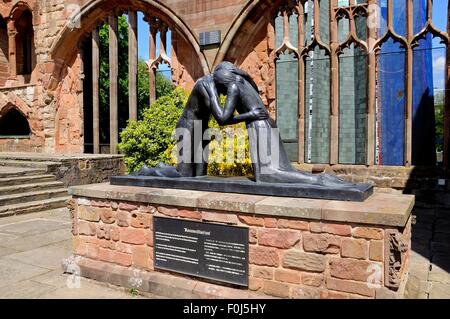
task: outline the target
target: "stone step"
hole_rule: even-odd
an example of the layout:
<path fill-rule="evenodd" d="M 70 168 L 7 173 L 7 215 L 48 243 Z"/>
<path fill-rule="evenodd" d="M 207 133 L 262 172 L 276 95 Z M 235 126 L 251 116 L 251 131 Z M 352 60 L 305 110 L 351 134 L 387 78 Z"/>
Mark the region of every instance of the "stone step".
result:
<path fill-rule="evenodd" d="M 0 185 L 4 187 L 9 186 L 40 183 L 51 182 L 56 181 L 56 177 L 53 175 L 45 175 L 40 174 L 42 175 L 35 175 L 12 177 L 8 175 L 7 177 L 1 178 L 0 179 Z"/>
<path fill-rule="evenodd" d="M 14 194 L 34 192 L 48 190 L 52 189 L 63 188 L 64 186 L 65 185 L 61 182 L 57 181 L 52 181 L 50 182 L 36 183 L 5 186 L 0 187 L 0 196 L 4 196 Z M 0 183 L 0 185 L 4 185 L 2 184 Z"/>
<path fill-rule="evenodd" d="M 46 173 L 46 168 L 28 168 L 8 167 L 4 167 L 0 165 L 0 178 L 18 177 L 25 176 L 30 176 L 41 175 Z"/>
<path fill-rule="evenodd" d="M 15 160 L 1 159 L 0 157 L 0 166 L 16 167 L 37 168 L 47 169 L 47 167 L 57 165 L 61 165 L 61 163 L 59 162 L 47 161 L 39 161 L 19 160 Z"/>
<path fill-rule="evenodd" d="M 11 205 L 5 206 L 0 206 L 0 217 L 5 217 L 15 215 L 32 213 L 54 209 L 65 207 L 67 206 L 67 201 L 72 197 L 68 196 L 63 196 L 65 197 L 60 197 L 44 200 L 33 201 L 29 202 Z"/>
<path fill-rule="evenodd" d="M 10 153 L 0 152 L 0 162 L 7 161 L 16 161 L 39 162 L 48 162 L 50 161 L 55 162 L 61 162 L 62 159 L 69 158 L 62 155 L 49 154 L 31 153 Z"/>
<path fill-rule="evenodd" d="M 54 189 L 41 191 L 31 192 L 1 196 L 0 197 L 0 206 L 4 206 L 18 204 L 27 202 L 45 200 L 60 197 L 64 197 L 68 195 L 68 192 L 66 188 L 57 188 L 59 189 Z"/>

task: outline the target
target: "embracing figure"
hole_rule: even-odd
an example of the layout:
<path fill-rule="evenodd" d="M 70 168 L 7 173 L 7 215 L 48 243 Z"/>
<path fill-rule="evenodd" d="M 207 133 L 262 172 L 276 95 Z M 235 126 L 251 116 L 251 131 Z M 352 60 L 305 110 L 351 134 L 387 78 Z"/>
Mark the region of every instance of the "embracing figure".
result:
<path fill-rule="evenodd" d="M 194 177 L 205 176 L 207 172 L 207 164 L 203 159 L 200 163 L 194 156 L 202 152 L 208 147 L 209 141 L 196 142 L 194 137 L 195 123 L 201 123 L 202 135 L 208 127 L 208 122 L 211 114 L 221 126 L 245 122 L 249 133 L 250 151 L 256 182 L 271 183 L 293 183 L 328 186 L 351 187 L 355 185 L 329 174 L 314 174 L 296 170 L 290 163 L 275 122 L 270 117 L 259 94 L 257 86 L 248 73 L 238 68 L 229 62 L 223 62 L 216 67 L 213 74 L 202 78 L 197 82 L 189 99 L 183 114 L 176 128 L 191 133 L 178 138 L 178 144 L 190 145 L 190 153 L 189 160 L 185 161 L 182 150 L 179 155 L 184 161 L 179 162 L 177 167 L 171 167 L 163 164 L 156 168 L 143 167 L 136 175 L 175 177 Z M 219 100 L 219 94 L 226 95 L 226 101 L 222 109 Z M 187 135 L 190 141 L 182 141 Z M 236 110 L 239 115 L 235 116 Z"/>

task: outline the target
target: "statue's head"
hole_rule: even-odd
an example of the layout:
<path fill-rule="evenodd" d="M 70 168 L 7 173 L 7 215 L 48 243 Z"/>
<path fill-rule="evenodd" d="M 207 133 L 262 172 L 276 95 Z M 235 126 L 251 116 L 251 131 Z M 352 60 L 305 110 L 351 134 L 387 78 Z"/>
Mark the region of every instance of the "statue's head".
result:
<path fill-rule="evenodd" d="M 215 69 L 213 75 L 216 86 L 219 93 L 226 95 L 228 87 L 231 83 L 237 83 L 246 81 L 258 92 L 257 86 L 251 77 L 248 73 L 238 68 L 233 64 L 226 61 L 219 64 Z"/>

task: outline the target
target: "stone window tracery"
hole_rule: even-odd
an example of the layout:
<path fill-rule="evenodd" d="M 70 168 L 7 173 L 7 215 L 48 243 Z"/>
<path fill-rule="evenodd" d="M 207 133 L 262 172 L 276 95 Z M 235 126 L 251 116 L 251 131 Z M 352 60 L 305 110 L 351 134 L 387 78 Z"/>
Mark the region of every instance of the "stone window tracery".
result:
<path fill-rule="evenodd" d="M 304 163 L 385 165 L 436 165 L 434 122 L 434 110 L 436 89 L 433 85 L 433 68 L 435 57 L 436 41 L 433 37 L 441 41 L 443 50 L 448 52 L 449 40 L 446 23 L 432 17 L 438 13 L 437 8 L 447 13 L 447 1 L 415 0 L 297 0 L 288 0 L 283 2 L 274 15 L 275 44 L 276 50 L 273 58 L 276 63 L 277 86 L 276 101 L 278 125 L 285 143 L 296 145 L 290 153 L 292 159 Z M 446 111 L 445 158 L 448 162 L 450 147 L 450 114 Z M 448 92 L 446 101 L 450 101 Z"/>

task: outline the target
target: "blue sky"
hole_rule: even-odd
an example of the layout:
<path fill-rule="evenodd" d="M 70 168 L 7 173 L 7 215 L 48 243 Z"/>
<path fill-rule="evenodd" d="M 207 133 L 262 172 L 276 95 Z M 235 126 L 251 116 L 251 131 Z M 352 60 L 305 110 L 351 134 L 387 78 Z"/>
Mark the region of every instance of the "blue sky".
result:
<path fill-rule="evenodd" d="M 439 91 L 444 89 L 445 67 L 446 62 L 445 51 L 445 45 L 438 43 L 441 41 L 436 37 L 433 42 L 433 62 L 434 84 L 435 90 Z M 433 0 L 433 20 L 436 27 L 442 31 L 446 31 L 447 17 L 447 10 L 448 0 Z"/>
<path fill-rule="evenodd" d="M 149 24 L 143 20 L 144 16 L 142 12 L 138 12 L 138 51 L 139 57 L 147 61 L 149 60 Z M 170 58 L 171 52 L 170 48 L 171 46 L 171 36 L 170 31 L 167 36 L 167 52 Z M 169 70 L 168 66 L 164 65 L 161 65 L 160 68 L 166 75 Z M 159 41 L 157 41 L 157 56 L 159 55 L 160 45 Z M 159 38 L 159 33 L 156 37 Z"/>

